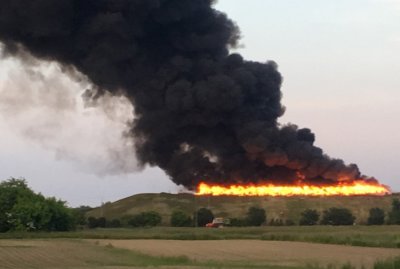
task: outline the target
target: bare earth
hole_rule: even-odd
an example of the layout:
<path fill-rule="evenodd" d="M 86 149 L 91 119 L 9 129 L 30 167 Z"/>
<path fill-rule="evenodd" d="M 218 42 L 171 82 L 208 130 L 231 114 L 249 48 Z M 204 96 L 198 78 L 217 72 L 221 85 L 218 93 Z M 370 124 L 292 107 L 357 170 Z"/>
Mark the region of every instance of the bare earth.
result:
<path fill-rule="evenodd" d="M 273 264 L 289 265 L 308 264 L 316 263 L 321 264 L 343 264 L 348 262 L 358 266 L 364 265 L 369 269 L 375 261 L 393 257 L 400 256 L 400 250 L 396 249 L 344 246 L 297 242 L 266 241 L 250 240 L 220 240 L 216 241 L 212 240 L 202 241 L 156 240 L 101 240 L 96 242 L 102 245 L 112 244 L 114 247 L 134 250 L 145 254 L 157 256 L 179 256 L 183 255 L 195 260 L 202 261 L 212 260 L 221 261 L 249 261 L 256 263 L 263 263 L 267 262 Z"/>

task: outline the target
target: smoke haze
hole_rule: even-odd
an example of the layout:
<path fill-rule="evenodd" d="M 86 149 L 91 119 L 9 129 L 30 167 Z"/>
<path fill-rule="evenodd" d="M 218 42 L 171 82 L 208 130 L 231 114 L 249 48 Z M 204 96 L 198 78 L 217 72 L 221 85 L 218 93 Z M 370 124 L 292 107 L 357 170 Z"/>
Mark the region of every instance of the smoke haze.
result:
<path fill-rule="evenodd" d="M 135 120 L 130 125 L 129 136 L 134 138 L 136 153 L 141 166 L 148 164 L 162 168 L 174 182 L 192 189 L 200 181 L 223 183 L 254 183 L 266 180 L 278 182 L 292 183 L 303 177 L 314 183 L 333 183 L 339 180 L 354 180 L 362 177 L 356 165 L 345 165 L 342 160 L 329 158 L 320 148 L 314 146 L 315 136 L 308 128 L 301 129 L 294 125 L 279 126 L 277 119 L 284 114 L 284 107 L 280 104 L 282 77 L 275 62 L 262 63 L 247 61 L 238 54 L 229 54 L 229 49 L 238 45 L 239 29 L 226 15 L 213 9 L 211 0 L 44 0 L 14 0 L 0 3 L 0 39 L 5 45 L 6 54 L 21 58 L 25 57 L 27 51 L 37 58 L 60 63 L 68 74 L 74 69 L 85 75 L 94 86 L 94 91 L 87 91 L 84 96 L 96 103 L 104 96 L 125 96 L 135 108 Z M 65 127 L 63 118 L 54 123 L 59 128 Z M 125 150 L 134 150 L 128 145 Z M 132 116 L 132 110 L 126 114 Z"/>
<path fill-rule="evenodd" d="M 138 171 L 136 158 L 134 153 L 131 149 L 132 145 L 131 139 L 122 135 L 128 123 L 133 120 L 131 104 L 122 97 L 112 97 L 108 95 L 103 96 L 96 102 L 102 104 L 95 107 L 86 108 L 81 97 L 83 90 L 90 85 L 82 76 L 79 83 L 66 76 L 55 63 L 39 62 L 26 56 L 24 62 L 4 60 L 0 63 L 1 70 L 5 70 L 5 76 L 0 85 L 0 116 L 10 130 L 24 138 L 56 153 L 56 158 L 73 161 L 80 170 L 103 176 Z"/>

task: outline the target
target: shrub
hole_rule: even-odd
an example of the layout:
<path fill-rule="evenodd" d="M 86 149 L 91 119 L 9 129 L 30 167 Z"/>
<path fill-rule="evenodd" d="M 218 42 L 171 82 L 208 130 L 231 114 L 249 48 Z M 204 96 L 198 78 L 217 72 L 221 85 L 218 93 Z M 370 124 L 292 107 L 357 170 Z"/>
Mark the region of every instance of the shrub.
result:
<path fill-rule="evenodd" d="M 172 227 L 188 227 L 192 226 L 192 220 L 190 216 L 181 211 L 174 211 L 171 216 L 171 220 L 170 222 Z"/>
<path fill-rule="evenodd" d="M 112 219 L 111 221 L 106 223 L 106 227 L 111 228 L 119 228 L 123 225 L 121 225 L 121 221 L 118 219 Z"/>
<path fill-rule="evenodd" d="M 246 221 L 249 226 L 260 226 L 264 223 L 266 222 L 266 213 L 264 209 L 263 208 L 255 207 L 250 207 L 247 213 Z"/>
<path fill-rule="evenodd" d="M 390 212 L 389 213 L 389 224 L 400 224 L 400 201 L 397 199 L 393 199 L 392 204 L 392 208 Z"/>
<path fill-rule="evenodd" d="M 154 211 L 150 211 L 146 212 L 143 212 L 139 214 L 134 215 L 128 220 L 128 224 L 131 226 L 136 227 L 152 227 L 156 226 L 161 223 L 162 218 L 160 214 Z"/>
<path fill-rule="evenodd" d="M 385 213 L 383 209 L 379 208 L 371 208 L 369 211 L 369 216 L 367 222 L 368 225 L 383 225 L 384 223 L 385 217 Z"/>
<path fill-rule="evenodd" d="M 97 218 L 93 217 L 88 217 L 87 222 L 88 228 L 92 229 L 97 227 Z"/>
<path fill-rule="evenodd" d="M 194 216 L 195 224 L 196 222 L 198 227 L 203 227 L 208 223 L 212 222 L 214 218 L 212 211 L 206 208 L 200 208 L 195 214 Z"/>
<path fill-rule="evenodd" d="M 106 226 L 107 221 L 106 218 L 102 217 L 97 218 L 93 217 L 89 217 L 87 221 L 88 225 L 88 228 L 92 229 L 97 228 L 105 228 Z"/>
<path fill-rule="evenodd" d="M 353 225 L 355 220 L 355 218 L 349 209 L 345 208 L 331 208 L 325 211 L 324 210 L 322 221 L 321 219 L 321 224 L 324 225 L 336 225 L 334 226 L 341 225 Z"/>
<path fill-rule="evenodd" d="M 124 227 L 129 227 L 130 225 L 129 226 L 129 222 L 133 217 L 133 215 L 124 215 L 120 218 L 121 224 L 121 226 Z"/>
<path fill-rule="evenodd" d="M 230 226 L 237 227 L 242 227 L 247 226 L 246 220 L 244 219 L 235 218 L 231 218 L 230 221 Z"/>
<path fill-rule="evenodd" d="M 285 226 L 293 226 L 297 224 L 292 220 L 290 219 L 286 219 L 285 222 Z"/>
<path fill-rule="evenodd" d="M 307 209 L 301 213 L 301 217 L 299 223 L 299 225 L 310 226 L 315 225 L 318 223 L 320 215 L 317 210 L 309 209 Z"/>

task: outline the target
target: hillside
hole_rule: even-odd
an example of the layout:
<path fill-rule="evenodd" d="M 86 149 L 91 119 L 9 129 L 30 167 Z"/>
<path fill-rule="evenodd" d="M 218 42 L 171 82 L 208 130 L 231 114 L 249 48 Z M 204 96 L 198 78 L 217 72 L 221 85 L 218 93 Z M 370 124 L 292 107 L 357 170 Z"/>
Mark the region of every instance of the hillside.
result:
<path fill-rule="evenodd" d="M 332 207 L 345 207 L 350 209 L 356 217 L 356 222 L 361 224 L 366 223 L 370 208 L 379 207 L 389 212 L 393 198 L 400 198 L 400 194 L 387 195 L 382 197 L 372 196 L 332 197 L 242 197 L 222 196 L 218 197 L 200 196 L 196 196 L 189 194 L 175 194 L 161 193 L 159 194 L 140 194 L 125 198 L 115 202 L 106 204 L 89 212 L 88 216 L 100 217 L 103 216 L 108 219 L 119 218 L 124 215 L 135 214 L 145 211 L 153 210 L 159 212 L 162 216 L 164 225 L 169 223 L 171 213 L 175 210 L 180 210 L 192 215 L 195 210 L 202 207 L 207 207 L 212 210 L 215 216 L 243 218 L 249 207 L 254 206 L 262 207 L 266 210 L 268 222 L 273 219 L 291 220 L 297 222 L 302 211 L 309 208 L 316 209 L 321 212 L 326 209 Z"/>

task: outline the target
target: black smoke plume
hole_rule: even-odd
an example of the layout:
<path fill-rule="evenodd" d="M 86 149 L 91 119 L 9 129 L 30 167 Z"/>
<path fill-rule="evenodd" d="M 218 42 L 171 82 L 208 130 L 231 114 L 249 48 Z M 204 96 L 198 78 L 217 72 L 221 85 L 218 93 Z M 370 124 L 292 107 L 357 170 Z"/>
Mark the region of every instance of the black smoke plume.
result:
<path fill-rule="evenodd" d="M 18 57 L 24 49 L 40 59 L 57 61 L 68 69 L 73 67 L 87 76 L 97 88 L 95 93 L 89 93 L 85 96 L 94 97 L 106 91 L 127 96 L 134 106 L 136 119 L 131 128 L 131 134 L 134 138 L 138 157 L 141 163 L 162 167 L 175 183 L 192 188 L 200 181 L 223 183 L 255 183 L 267 180 L 282 183 L 292 183 L 302 176 L 314 183 L 334 183 L 339 180 L 353 180 L 362 177 L 356 165 L 345 165 L 342 160 L 330 158 L 314 145 L 315 135 L 308 129 L 300 129 L 294 125 L 279 126 L 277 119 L 284 114 L 284 107 L 280 104 L 282 78 L 274 62 L 261 63 L 244 60 L 240 54 L 229 54 L 229 49 L 237 45 L 240 30 L 225 14 L 213 9 L 213 0 L 0 0 L 0 39 L 7 53 Z"/>

